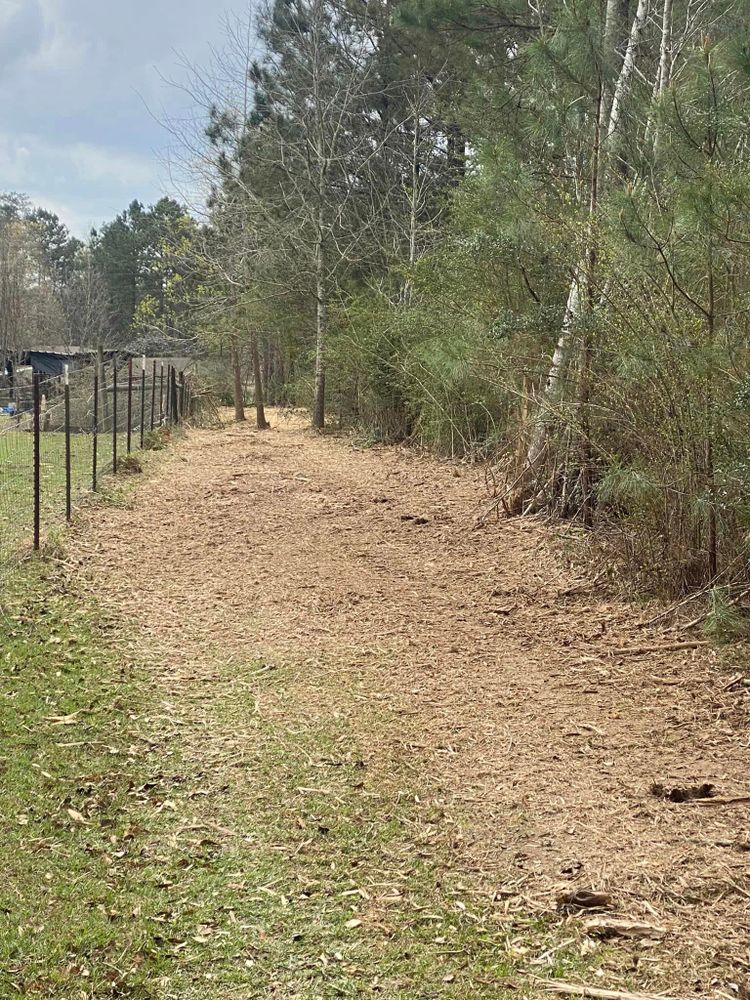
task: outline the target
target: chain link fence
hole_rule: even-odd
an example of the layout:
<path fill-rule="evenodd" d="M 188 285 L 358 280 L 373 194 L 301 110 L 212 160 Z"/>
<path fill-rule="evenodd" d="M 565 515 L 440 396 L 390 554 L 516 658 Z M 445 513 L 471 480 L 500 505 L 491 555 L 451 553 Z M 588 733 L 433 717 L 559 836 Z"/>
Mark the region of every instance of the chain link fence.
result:
<path fill-rule="evenodd" d="M 158 359 L 143 359 L 91 364 L 59 376 L 42 376 L 20 371 L 12 387 L 0 390 L 0 580 L 16 559 L 31 548 L 39 548 L 46 531 L 70 519 L 77 503 L 100 490 L 107 477 L 134 469 L 136 451 L 160 446 L 171 427 L 201 420 L 212 403 L 197 389 L 191 370 Z"/>

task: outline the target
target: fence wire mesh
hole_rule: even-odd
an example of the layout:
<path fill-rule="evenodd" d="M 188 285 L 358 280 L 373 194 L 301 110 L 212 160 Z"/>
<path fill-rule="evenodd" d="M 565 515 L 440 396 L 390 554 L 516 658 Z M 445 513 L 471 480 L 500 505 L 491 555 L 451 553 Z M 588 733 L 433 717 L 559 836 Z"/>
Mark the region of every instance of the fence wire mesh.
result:
<path fill-rule="evenodd" d="M 195 392 L 190 374 L 158 359 L 90 364 L 64 375 L 42 378 L 20 371 L 13 386 L 0 388 L 0 580 L 15 560 L 58 524 L 63 524 L 80 501 L 103 487 L 107 477 L 129 469 L 133 452 L 153 446 L 165 427 L 201 416 L 201 394 Z"/>

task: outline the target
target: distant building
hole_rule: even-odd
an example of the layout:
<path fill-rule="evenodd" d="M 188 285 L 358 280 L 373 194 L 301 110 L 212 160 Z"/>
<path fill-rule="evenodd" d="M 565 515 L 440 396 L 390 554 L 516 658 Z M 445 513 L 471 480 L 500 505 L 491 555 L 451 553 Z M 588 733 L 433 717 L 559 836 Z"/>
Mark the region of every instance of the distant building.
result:
<path fill-rule="evenodd" d="M 33 373 L 45 378 L 50 377 L 61 376 L 64 372 L 65 364 L 72 371 L 92 363 L 96 357 L 96 350 L 75 346 L 54 346 L 50 347 L 40 346 L 21 352 L 20 365 L 31 367 Z"/>

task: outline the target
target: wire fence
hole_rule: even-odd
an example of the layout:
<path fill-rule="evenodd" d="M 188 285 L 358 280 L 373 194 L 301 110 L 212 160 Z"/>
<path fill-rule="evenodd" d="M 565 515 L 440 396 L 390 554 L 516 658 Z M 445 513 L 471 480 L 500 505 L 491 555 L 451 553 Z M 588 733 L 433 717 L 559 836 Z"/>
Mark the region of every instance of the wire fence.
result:
<path fill-rule="evenodd" d="M 59 376 L 42 376 L 29 372 L 25 379 L 18 378 L 13 386 L 0 390 L 0 579 L 15 560 L 31 547 L 38 549 L 48 529 L 71 519 L 75 507 L 83 498 L 100 491 L 107 477 L 138 469 L 135 451 L 160 447 L 172 427 L 200 420 L 208 400 L 197 388 L 191 373 L 167 362 L 151 359 L 98 362 Z"/>

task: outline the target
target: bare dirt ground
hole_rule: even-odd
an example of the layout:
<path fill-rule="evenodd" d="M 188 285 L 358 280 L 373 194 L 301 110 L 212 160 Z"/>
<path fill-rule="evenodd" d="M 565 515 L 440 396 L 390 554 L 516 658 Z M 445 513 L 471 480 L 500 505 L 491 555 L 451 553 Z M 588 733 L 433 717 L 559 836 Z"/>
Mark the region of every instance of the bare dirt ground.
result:
<path fill-rule="evenodd" d="M 462 858 L 501 892 L 520 895 L 530 911 L 554 912 L 559 892 L 586 888 L 611 892 L 615 916 L 656 925 L 667 932 L 662 940 L 621 947 L 643 987 L 687 995 L 742 996 L 750 975 L 750 804 L 741 801 L 710 805 L 659 798 L 651 788 L 713 784 L 722 800 L 750 795 L 750 735 L 747 686 L 708 647 L 670 649 L 684 637 L 638 626 L 644 610 L 600 594 L 566 567 L 545 526 L 530 520 L 503 521 L 476 531 L 472 519 L 486 499 L 482 469 L 452 466 L 396 449 L 359 449 L 346 439 L 313 436 L 298 419 L 273 415 L 274 430 L 260 435 L 250 425 L 190 433 L 127 507 L 101 511 L 82 534 L 83 555 L 101 601 L 136 623 L 138 644 L 175 680 L 170 695 L 179 706 L 181 677 L 210 674 L 212 660 L 275 655 L 326 656 L 343 671 L 368 673 L 384 705 L 403 720 L 403 729 L 372 736 L 420 766 L 462 820 Z"/>

